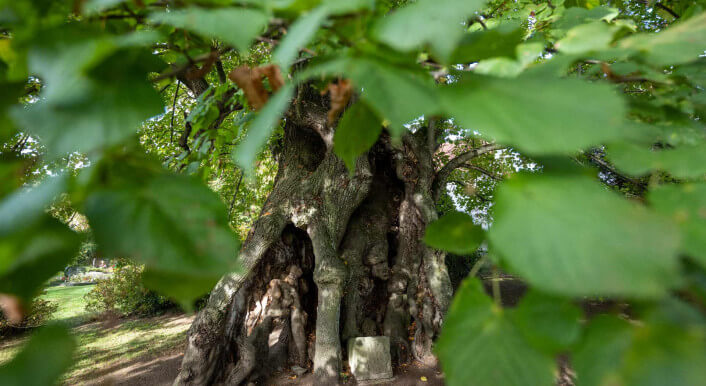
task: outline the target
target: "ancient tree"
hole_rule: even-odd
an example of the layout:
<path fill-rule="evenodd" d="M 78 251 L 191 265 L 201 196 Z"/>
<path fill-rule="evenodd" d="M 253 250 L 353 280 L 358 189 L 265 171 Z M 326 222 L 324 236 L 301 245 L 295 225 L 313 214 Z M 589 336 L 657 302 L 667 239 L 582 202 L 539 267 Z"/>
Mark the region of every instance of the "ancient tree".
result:
<path fill-rule="evenodd" d="M 225 276 L 212 292 L 205 309 L 200 312 L 189 332 L 188 347 L 176 384 L 239 383 L 265 376 L 274 369 L 296 365 L 305 366 L 311 359 L 317 380 L 323 384 L 335 383 L 341 370 L 342 344 L 350 337 L 384 335 L 391 337 L 393 358 L 400 364 L 412 360 L 433 361 L 432 343 L 438 334 L 452 295 L 444 253 L 426 246 L 422 240 L 426 226 L 437 218 L 435 198 L 449 173 L 475 157 L 496 150 L 497 146 L 490 144 L 464 152 L 444 165 L 435 164 L 433 157 L 439 143 L 434 127 L 422 127 L 394 143 L 388 134 L 382 134 L 371 149 L 357 159 L 354 172 L 350 173 L 343 161 L 334 153 L 332 140 L 337 120 L 329 121 L 332 93 L 322 94 L 307 83 L 297 87 L 294 103 L 284 115 L 284 133 L 275 185 L 240 251 L 244 272 Z"/>

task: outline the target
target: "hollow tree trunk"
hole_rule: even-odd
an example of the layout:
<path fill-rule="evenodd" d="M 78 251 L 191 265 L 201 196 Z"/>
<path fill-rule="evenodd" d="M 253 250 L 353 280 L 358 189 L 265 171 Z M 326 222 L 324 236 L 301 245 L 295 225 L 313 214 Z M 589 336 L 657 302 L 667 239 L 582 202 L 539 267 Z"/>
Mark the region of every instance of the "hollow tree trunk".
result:
<path fill-rule="evenodd" d="M 432 192 L 434 173 L 431 151 L 424 132 L 409 134 L 395 146 L 384 134 L 369 152 L 358 159 L 355 173 L 350 174 L 331 149 L 332 128 L 327 125 L 328 100 L 314 90 L 302 85 L 286 118 L 283 148 L 274 187 L 239 254 L 245 273 L 226 275 L 212 292 L 206 306 L 198 315 L 188 333 L 188 346 L 175 385 L 243 384 L 263 378 L 271 371 L 293 365 L 307 367 L 312 363 L 317 385 L 337 384 L 342 360 L 342 341 L 358 336 L 390 335 L 394 360 L 400 363 L 413 359 L 432 360 L 431 346 L 451 297 L 451 288 L 442 253 L 427 248 L 421 241 L 425 226 L 436 218 Z"/>

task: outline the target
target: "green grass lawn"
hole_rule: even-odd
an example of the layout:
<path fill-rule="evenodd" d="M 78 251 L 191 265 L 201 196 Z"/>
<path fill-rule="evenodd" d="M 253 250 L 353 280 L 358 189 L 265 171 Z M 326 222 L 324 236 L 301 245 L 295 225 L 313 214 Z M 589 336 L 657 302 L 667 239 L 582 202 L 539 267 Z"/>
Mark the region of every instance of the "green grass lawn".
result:
<path fill-rule="evenodd" d="M 133 318 L 92 321 L 93 315 L 85 311 L 85 303 L 83 296 L 92 289 L 93 285 L 88 286 L 58 287 L 48 288 L 44 298 L 56 302 L 59 306 L 52 319 L 57 322 L 70 324 L 78 344 L 74 365 L 63 377 L 62 384 L 75 384 L 109 374 L 109 372 L 135 361 L 147 360 L 176 350 L 185 343 L 185 335 L 193 317 L 175 312 L 159 316 L 144 318 Z M 26 340 L 26 335 L 0 340 L 0 365 L 11 359 L 19 351 Z"/>
<path fill-rule="evenodd" d="M 59 321 L 63 323 L 67 323 L 73 326 L 81 324 L 89 320 L 92 314 L 85 310 L 86 303 L 83 296 L 92 290 L 96 285 L 87 285 L 83 286 L 69 286 L 65 287 L 61 286 L 46 288 L 46 294 L 41 297 L 44 299 L 56 303 L 58 307 L 57 311 L 52 315 L 52 320 Z"/>

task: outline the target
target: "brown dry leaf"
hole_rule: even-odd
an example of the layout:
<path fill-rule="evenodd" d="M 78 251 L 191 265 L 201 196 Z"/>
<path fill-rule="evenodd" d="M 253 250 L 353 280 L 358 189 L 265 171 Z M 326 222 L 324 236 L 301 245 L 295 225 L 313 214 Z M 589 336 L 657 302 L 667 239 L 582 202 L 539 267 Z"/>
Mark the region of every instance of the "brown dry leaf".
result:
<path fill-rule="evenodd" d="M 24 316 L 24 310 L 22 306 L 21 302 L 19 298 L 15 296 L 6 294 L 0 294 L 0 308 L 4 314 L 7 320 L 12 324 L 20 324 Z"/>
<path fill-rule="evenodd" d="M 247 66 L 242 66 L 235 69 L 229 73 L 228 77 L 242 89 L 251 107 L 255 110 L 261 109 L 266 103 L 268 99 L 267 91 L 264 88 L 261 77 L 260 70 L 251 68 Z"/>
<path fill-rule="evenodd" d="M 242 66 L 235 69 L 228 75 L 230 79 L 238 85 L 243 91 L 249 103 L 254 110 L 259 110 L 265 105 L 269 97 L 269 95 L 265 89 L 263 83 L 263 76 L 267 77 L 274 92 L 278 91 L 284 84 L 284 80 L 278 66 L 273 64 L 268 65 L 255 68 L 251 68 L 247 66 Z"/>
<path fill-rule="evenodd" d="M 601 65 L 601 69 L 608 78 L 610 80 L 615 80 L 619 78 L 619 77 L 614 74 L 609 64 L 604 62 L 601 62 L 600 67 Z"/>
<path fill-rule="evenodd" d="M 261 73 L 259 74 L 266 76 L 268 79 L 271 87 L 274 92 L 277 92 L 284 84 L 284 80 L 280 71 L 279 65 L 271 64 L 270 65 L 262 66 L 256 69 Z"/>
<path fill-rule="evenodd" d="M 347 105 L 352 95 L 352 89 L 350 80 L 342 79 L 335 83 L 330 83 L 327 89 L 330 94 L 331 106 L 330 110 L 328 112 L 328 122 L 331 126 Z"/>
<path fill-rule="evenodd" d="M 211 51 L 208 57 L 205 61 L 201 68 L 196 67 L 195 65 L 187 70 L 184 76 L 188 80 L 192 80 L 201 78 L 207 74 L 211 69 L 214 64 L 218 58 L 218 51 Z"/>

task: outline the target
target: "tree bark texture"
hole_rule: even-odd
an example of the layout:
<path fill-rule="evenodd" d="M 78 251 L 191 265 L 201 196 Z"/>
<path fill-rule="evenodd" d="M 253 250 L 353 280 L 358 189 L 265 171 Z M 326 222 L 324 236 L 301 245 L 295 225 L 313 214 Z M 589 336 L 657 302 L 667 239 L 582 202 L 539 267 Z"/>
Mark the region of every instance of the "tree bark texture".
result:
<path fill-rule="evenodd" d="M 385 133 L 367 154 L 358 158 L 355 173 L 350 173 L 331 147 L 333 129 L 327 122 L 328 98 L 307 86 L 301 86 L 285 118 L 283 145 L 274 187 L 240 251 L 243 272 L 226 275 L 213 290 L 205 308 L 199 312 L 188 333 L 188 346 L 175 385 L 246 384 L 264 379 L 271 371 L 295 365 L 312 369 L 317 385 L 337 384 L 344 357 L 341 347 L 347 339 L 359 336 L 387 335 L 391 339 L 393 360 L 400 364 L 411 360 L 434 361 L 431 348 L 453 293 L 442 253 L 426 247 L 422 240 L 425 227 L 438 217 L 434 205 L 435 168 L 426 130 L 410 133 L 394 144 Z"/>

